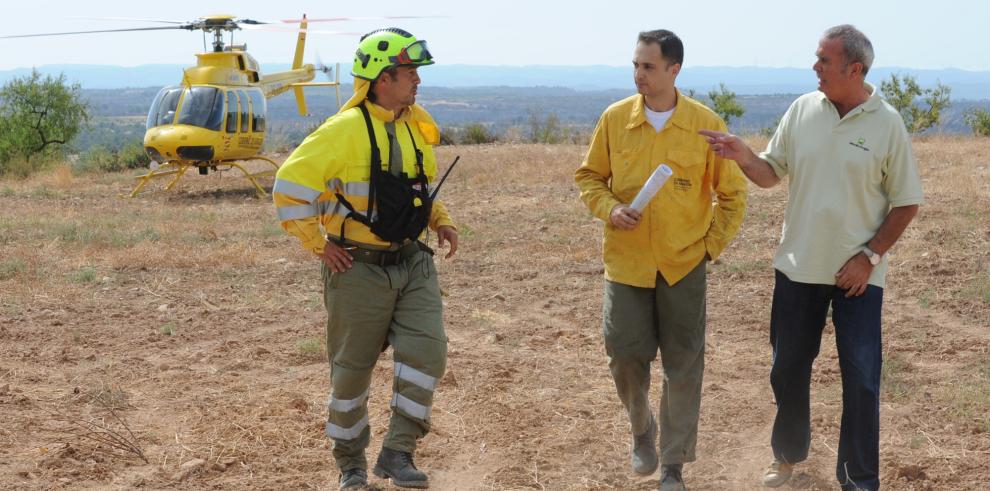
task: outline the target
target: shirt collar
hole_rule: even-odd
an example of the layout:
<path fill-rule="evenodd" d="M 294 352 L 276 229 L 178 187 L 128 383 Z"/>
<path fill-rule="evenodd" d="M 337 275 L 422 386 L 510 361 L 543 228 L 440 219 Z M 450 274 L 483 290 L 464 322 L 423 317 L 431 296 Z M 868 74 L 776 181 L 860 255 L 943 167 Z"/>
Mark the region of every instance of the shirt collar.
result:
<path fill-rule="evenodd" d="M 864 81 L 864 86 L 870 94 L 867 100 L 852 110 L 858 112 L 871 112 L 879 108 L 882 103 L 882 98 L 876 86 Z M 835 106 L 825 95 L 822 91 L 818 91 L 818 96 L 821 103 L 825 103 Z"/>
<path fill-rule="evenodd" d="M 675 92 L 677 96 L 677 101 L 672 114 L 669 120 L 671 124 L 686 130 L 691 131 L 690 122 L 690 117 L 688 105 L 684 100 L 683 94 L 675 88 Z M 640 94 L 634 101 L 632 109 L 626 129 L 632 129 L 647 122 L 646 113 L 645 96 Z"/>

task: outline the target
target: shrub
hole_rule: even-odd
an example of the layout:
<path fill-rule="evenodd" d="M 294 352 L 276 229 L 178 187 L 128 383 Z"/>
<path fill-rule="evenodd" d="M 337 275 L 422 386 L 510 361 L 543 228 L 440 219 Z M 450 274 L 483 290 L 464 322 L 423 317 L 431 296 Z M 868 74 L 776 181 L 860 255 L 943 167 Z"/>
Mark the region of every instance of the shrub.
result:
<path fill-rule="evenodd" d="M 990 136 L 990 111 L 981 108 L 977 108 L 969 111 L 964 115 L 964 119 L 971 128 L 976 136 Z"/>
<path fill-rule="evenodd" d="M 134 142 L 117 149 L 112 149 L 102 145 L 93 146 L 82 155 L 79 160 L 79 168 L 84 171 L 99 172 L 117 172 L 125 170 L 147 167 L 150 161 L 141 143 Z"/>
<path fill-rule="evenodd" d="M 479 123 L 472 123 L 465 128 L 460 143 L 465 144 L 482 144 L 493 143 L 497 141 L 497 137 L 485 126 Z"/>
<path fill-rule="evenodd" d="M 540 118 L 539 114 L 535 111 L 531 111 L 529 122 L 529 141 L 532 143 L 556 144 L 561 143 L 568 139 L 567 131 L 561 126 L 559 118 L 555 113 L 550 113 L 544 118 Z"/>

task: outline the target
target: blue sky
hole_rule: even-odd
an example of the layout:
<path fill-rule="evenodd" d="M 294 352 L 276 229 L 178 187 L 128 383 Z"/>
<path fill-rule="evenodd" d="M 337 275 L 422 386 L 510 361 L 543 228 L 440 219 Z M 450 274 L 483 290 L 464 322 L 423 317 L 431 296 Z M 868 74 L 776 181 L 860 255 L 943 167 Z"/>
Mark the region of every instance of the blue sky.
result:
<path fill-rule="evenodd" d="M 638 31 L 665 27 L 677 33 L 685 42 L 685 66 L 810 67 L 821 31 L 839 23 L 853 23 L 871 38 L 877 53 L 876 65 L 934 69 L 990 70 L 990 53 L 983 33 L 990 14 L 990 2 L 946 0 L 936 2 L 916 0 L 835 0 L 817 3 L 781 0 L 684 2 L 609 0 L 603 2 L 518 0 L 472 2 L 463 0 L 343 2 L 286 0 L 226 2 L 175 0 L 160 2 L 120 1 L 27 1 L 5 2 L 0 35 L 154 26 L 149 23 L 76 19 L 72 17 L 131 17 L 189 21 L 208 14 L 225 13 L 256 19 L 298 18 L 304 12 L 313 17 L 397 15 L 435 15 L 444 17 L 400 21 L 370 20 L 320 24 L 318 28 L 363 32 L 387 25 L 398 25 L 427 40 L 438 63 L 493 65 L 628 65 Z M 202 50 L 202 34 L 179 30 L 0 40 L 0 69 L 69 63 L 131 66 L 162 63 L 195 64 L 194 53 Z M 295 38 L 290 33 L 238 31 L 234 42 L 247 42 L 249 51 L 261 62 L 289 62 Z M 306 56 L 311 62 L 315 51 L 326 61 L 349 61 L 357 41 L 357 37 L 313 34 L 309 39 Z"/>

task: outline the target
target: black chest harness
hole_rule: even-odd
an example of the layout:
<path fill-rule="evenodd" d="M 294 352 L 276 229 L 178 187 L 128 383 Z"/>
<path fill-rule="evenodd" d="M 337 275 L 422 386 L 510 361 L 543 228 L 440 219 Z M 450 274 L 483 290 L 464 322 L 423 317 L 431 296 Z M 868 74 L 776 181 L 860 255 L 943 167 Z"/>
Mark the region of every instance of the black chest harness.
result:
<path fill-rule="evenodd" d="M 397 176 L 382 168 L 382 160 L 369 113 L 363 104 L 359 106 L 366 124 L 371 146 L 370 181 L 367 213 L 363 214 L 357 211 L 340 192 L 336 193 L 336 198 L 349 212 L 341 224 L 340 235 L 341 244 L 345 241 L 344 232 L 347 219 L 353 219 L 369 227 L 370 231 L 383 240 L 401 244 L 407 240 L 416 240 L 428 225 L 436 192 L 430 194 L 423 164 L 423 153 L 417 146 L 408 124 L 405 125 L 415 151 L 416 163 L 416 176 L 408 177 L 404 172 Z M 393 151 L 399 151 L 397 144 Z"/>

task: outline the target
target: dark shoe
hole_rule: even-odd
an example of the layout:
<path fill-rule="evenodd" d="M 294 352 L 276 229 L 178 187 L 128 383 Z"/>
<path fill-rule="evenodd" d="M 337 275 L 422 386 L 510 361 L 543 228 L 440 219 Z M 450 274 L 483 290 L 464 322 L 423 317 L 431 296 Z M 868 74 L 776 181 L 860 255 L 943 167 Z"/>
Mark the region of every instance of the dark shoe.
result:
<path fill-rule="evenodd" d="M 633 447 L 631 459 L 634 472 L 641 475 L 649 475 L 655 472 L 659 463 L 656 446 L 657 428 L 656 422 L 651 415 L 650 427 L 646 432 L 633 438 Z"/>
<path fill-rule="evenodd" d="M 383 447 L 373 471 L 375 475 L 384 479 L 391 479 L 393 484 L 399 487 L 424 489 L 428 488 L 428 478 L 426 474 L 415 467 L 411 454 Z"/>
<path fill-rule="evenodd" d="M 793 472 L 793 465 L 775 459 L 765 473 L 763 479 L 763 483 L 766 487 L 775 488 L 783 485 L 789 480 Z"/>
<path fill-rule="evenodd" d="M 685 491 L 687 490 L 682 477 L 682 464 L 671 464 L 662 466 L 660 484 L 659 489 L 662 491 Z"/>
<path fill-rule="evenodd" d="M 367 474 L 365 469 L 357 468 L 351 468 L 341 472 L 339 483 L 339 490 L 354 490 L 362 488 L 367 485 Z"/>

